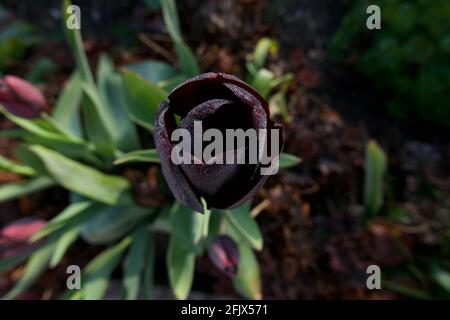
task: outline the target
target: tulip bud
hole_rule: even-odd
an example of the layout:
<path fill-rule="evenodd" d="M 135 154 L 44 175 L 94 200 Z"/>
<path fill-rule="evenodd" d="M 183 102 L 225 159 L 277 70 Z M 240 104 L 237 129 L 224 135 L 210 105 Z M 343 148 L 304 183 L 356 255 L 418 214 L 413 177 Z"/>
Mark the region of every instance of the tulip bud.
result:
<path fill-rule="evenodd" d="M 14 76 L 8 75 L 0 79 L 0 103 L 5 107 L 7 111 L 17 116 L 25 118 L 36 118 L 40 113 L 46 109 L 46 101 L 41 91 L 29 82 Z"/>
<path fill-rule="evenodd" d="M 47 223 L 43 220 L 28 217 L 16 221 L 0 229 L 0 251 L 3 257 L 14 256 L 29 250 L 35 246 L 28 243 L 28 240 Z"/>
<path fill-rule="evenodd" d="M 216 238 L 213 243 L 209 246 L 208 251 L 209 256 L 214 265 L 221 271 L 228 276 L 232 277 L 236 275 L 238 270 L 239 256 L 239 252 L 237 244 L 228 236 L 223 235 Z"/>

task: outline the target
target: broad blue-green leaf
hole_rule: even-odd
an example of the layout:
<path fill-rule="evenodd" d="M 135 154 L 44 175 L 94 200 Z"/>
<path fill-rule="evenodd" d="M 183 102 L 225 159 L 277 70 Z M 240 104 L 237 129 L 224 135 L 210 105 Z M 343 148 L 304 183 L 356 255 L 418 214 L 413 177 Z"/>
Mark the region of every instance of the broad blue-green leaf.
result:
<path fill-rule="evenodd" d="M 105 55 L 101 55 L 97 73 L 97 81 L 100 95 L 106 107 L 105 110 L 106 121 L 110 129 L 113 140 L 120 150 L 125 151 L 129 151 L 139 149 L 140 146 L 138 137 L 135 126 L 131 121 L 126 110 L 123 86 L 120 75 L 115 72 L 113 64 L 109 58 Z"/>
<path fill-rule="evenodd" d="M 176 70 L 169 64 L 165 62 L 156 60 L 147 60 L 126 65 L 125 68 L 133 72 L 142 76 L 146 80 L 152 83 L 158 84 L 162 81 L 166 81 L 176 76 L 177 74 Z"/>
<path fill-rule="evenodd" d="M 115 165 L 118 165 L 126 163 L 137 162 L 160 163 L 160 160 L 159 155 L 156 149 L 149 149 L 145 150 L 138 150 L 123 154 L 120 155 L 114 162 Z"/>
<path fill-rule="evenodd" d="M 127 237 L 117 244 L 110 248 L 104 251 L 90 262 L 82 272 L 83 294 L 84 299 L 89 300 L 97 300 L 103 297 L 108 287 L 111 274 L 117 266 L 125 250 L 131 244 L 131 237 Z"/>
<path fill-rule="evenodd" d="M 141 279 L 142 272 L 144 267 L 146 251 L 147 251 L 146 235 L 148 232 L 146 224 L 143 224 L 133 232 L 132 237 L 132 242 L 127 255 L 125 259 L 124 268 L 124 275 L 122 281 L 123 286 L 124 290 L 124 295 L 125 299 L 130 300 L 134 300 L 138 297 Z"/>
<path fill-rule="evenodd" d="M 75 28 L 68 28 L 66 24 L 69 19 L 74 19 L 75 15 L 71 16 L 72 12 L 68 11 L 68 7 L 72 5 L 71 0 L 63 0 L 62 4 L 63 24 L 63 30 L 65 30 L 67 40 L 71 48 L 75 58 L 76 63 L 82 79 L 90 85 L 93 86 L 94 82 L 93 78 L 86 55 L 84 50 L 83 43 L 81 35 L 80 30 Z"/>
<path fill-rule="evenodd" d="M 181 243 L 180 239 L 172 236 L 170 240 L 167 255 L 167 265 L 170 284 L 175 298 L 183 300 L 187 298 L 192 287 L 194 272 L 196 255 L 194 251 L 189 250 Z"/>
<path fill-rule="evenodd" d="M 106 204 L 113 205 L 122 202 L 130 203 L 132 196 L 128 193 L 130 186 L 129 182 L 122 177 L 104 174 L 92 168 L 63 156 L 53 151 L 38 145 L 33 145 L 28 148 L 32 152 L 41 160 L 44 167 L 49 176 L 67 189 L 80 194 L 90 199 L 93 199 Z"/>
<path fill-rule="evenodd" d="M 159 106 L 162 101 L 167 100 L 167 93 L 156 85 L 147 81 L 141 76 L 130 71 L 123 71 L 123 81 L 125 89 L 126 104 L 128 112 L 135 122 L 151 131 L 154 129 L 155 117 Z"/>
<path fill-rule="evenodd" d="M 150 299 L 153 291 L 154 277 L 155 252 L 155 237 L 152 231 L 147 231 L 145 239 L 146 245 L 146 251 L 144 257 L 145 260 L 143 278 L 143 294 L 145 299 Z"/>
<path fill-rule="evenodd" d="M 116 240 L 124 236 L 145 217 L 148 216 L 154 212 L 154 208 L 143 208 L 136 206 L 100 206 L 95 209 L 96 213 L 92 215 L 92 218 L 82 225 L 81 235 L 84 240 L 92 244 L 106 244 Z"/>
<path fill-rule="evenodd" d="M 36 172 L 30 167 L 20 164 L 17 163 L 0 155 L 0 171 L 2 170 L 25 176 L 33 176 Z"/>
<path fill-rule="evenodd" d="M 98 160 L 93 153 L 96 151 L 95 147 L 90 143 L 83 140 L 69 133 L 65 130 L 53 119 L 43 114 L 44 118 L 28 119 L 18 117 L 6 111 L 0 105 L 0 111 L 10 120 L 25 130 L 21 132 L 17 132 L 19 137 L 30 143 L 39 144 L 51 148 L 68 156 L 83 159 L 95 164 Z"/>
<path fill-rule="evenodd" d="M 386 173 L 387 159 L 385 153 L 375 141 L 372 140 L 367 143 L 365 158 L 365 170 L 364 193 L 364 205 L 368 213 L 373 216 L 380 210 L 383 204 L 384 192 L 383 182 L 385 173 Z"/>
<path fill-rule="evenodd" d="M 24 274 L 20 278 L 16 283 L 14 287 L 4 296 L 4 299 L 13 299 L 23 292 L 28 289 L 45 270 L 48 265 L 52 253 L 54 249 L 54 242 L 50 241 L 31 255 L 26 265 Z"/>
<path fill-rule="evenodd" d="M 30 254 L 22 254 L 14 256 L 13 256 L 0 259 L 0 272 L 8 271 L 9 270 L 19 265 L 25 261 L 29 255 Z"/>
<path fill-rule="evenodd" d="M 250 202 L 247 203 L 235 209 L 230 210 L 226 210 L 225 217 L 229 222 L 241 235 L 251 246 L 257 250 L 261 250 L 263 245 L 263 241 L 262 236 L 257 223 L 250 215 Z"/>
<path fill-rule="evenodd" d="M 221 233 L 222 225 L 224 214 L 224 213 L 220 211 L 216 211 L 210 216 L 208 235 L 209 239 L 213 239 Z"/>
<path fill-rule="evenodd" d="M 35 119 L 34 121 L 43 128 L 49 131 L 54 132 L 60 135 L 66 139 L 74 142 L 85 143 L 85 141 L 80 137 L 71 133 L 66 127 L 57 122 L 54 118 L 49 115 L 45 113 L 42 113 L 40 118 Z"/>
<path fill-rule="evenodd" d="M 233 278 L 232 282 L 235 289 L 237 291 L 243 296 L 248 299 L 258 300 L 262 299 L 262 291 L 261 278 L 259 264 L 254 253 L 249 245 L 245 242 L 238 242 L 239 252 L 239 258 L 238 271 L 237 275 Z"/>
<path fill-rule="evenodd" d="M 280 169 L 289 168 L 297 165 L 302 162 L 300 158 L 290 154 L 286 153 L 281 153 L 280 159 L 279 162 L 279 167 Z"/>
<path fill-rule="evenodd" d="M 154 232 L 169 233 L 171 233 L 171 214 L 173 210 L 173 204 L 171 203 L 170 205 L 166 205 L 158 211 L 158 213 L 155 219 L 150 226 L 150 230 Z"/>
<path fill-rule="evenodd" d="M 83 84 L 83 97 L 82 101 L 83 121 L 87 136 L 95 145 L 97 149 L 107 156 L 113 156 L 115 149 L 115 144 L 113 140 L 112 132 L 114 129 L 110 121 L 110 117 L 105 105 L 99 96 L 96 90 L 87 85 Z"/>
<path fill-rule="evenodd" d="M 83 132 L 80 117 L 80 108 L 82 96 L 82 81 L 79 73 L 75 72 L 64 87 L 62 92 L 59 97 L 53 110 L 52 116 L 55 121 L 75 136 L 82 138 L 83 136 Z"/>
<path fill-rule="evenodd" d="M 187 44 L 183 41 L 184 42 L 175 42 L 175 47 L 178 59 L 180 63 L 182 73 L 189 77 L 193 77 L 199 74 L 200 70 L 195 57 L 193 53 Z"/>
<path fill-rule="evenodd" d="M 98 153 L 96 148 L 92 143 L 88 142 L 77 142 L 69 141 L 65 139 L 53 139 L 39 136 L 32 134 L 27 133 L 23 136 L 23 140 L 29 144 L 35 144 L 40 145 L 58 152 L 65 156 L 72 158 L 76 160 L 80 160 L 88 162 L 93 165 L 101 167 L 105 163 L 101 161 L 97 155 Z M 19 157 L 20 160 L 24 161 L 24 159 Z"/>
<path fill-rule="evenodd" d="M 199 249 L 199 243 L 202 238 L 204 219 L 203 215 L 183 206 L 176 201 L 171 209 L 171 236 L 169 244 L 169 248 L 167 254 L 167 264 L 169 279 L 174 296 L 178 299 L 186 299 L 190 291 L 192 285 L 195 262 L 195 256 Z"/>
<path fill-rule="evenodd" d="M 13 114 L 8 112 L 4 107 L 0 105 L 0 112 L 4 115 L 11 121 L 22 128 L 31 133 L 38 136 L 56 140 L 63 141 L 72 141 L 70 138 L 63 135 L 59 128 L 58 128 L 46 119 L 39 118 L 35 119 L 29 119 L 18 117 Z"/>
<path fill-rule="evenodd" d="M 184 74 L 190 77 L 200 74 L 200 70 L 194 55 L 190 49 L 183 40 L 179 24 L 178 15 L 175 3 L 173 0 L 161 0 L 161 6 L 162 8 L 164 21 L 167 29 L 174 43 L 178 59 L 180 63 L 181 69 Z"/>
<path fill-rule="evenodd" d="M 431 274 L 432 276 L 439 285 L 447 291 L 450 292 L 450 272 L 447 271 L 442 268 L 437 266 L 433 266 L 431 269 Z"/>
<path fill-rule="evenodd" d="M 30 133 L 39 137 L 51 139 L 56 141 L 78 143 L 85 143 L 82 139 L 72 134 L 52 118 L 43 112 L 39 118 L 30 119 L 19 117 L 13 114 L 8 112 L 4 107 L 0 105 L 0 112 L 4 114 L 9 120 Z"/>
<path fill-rule="evenodd" d="M 171 37 L 174 42 L 182 42 L 182 36 L 180 27 L 179 22 L 177 10 L 175 2 L 172 0 L 160 0 L 164 19 L 165 24 L 168 31 Z"/>
<path fill-rule="evenodd" d="M 53 132 L 59 136 L 59 140 L 62 142 L 74 144 L 82 146 L 88 144 L 88 142 L 77 136 L 73 134 L 66 128 L 60 124 L 54 119 L 47 114 L 42 112 L 41 117 L 33 120 L 37 125 L 46 130 L 50 132 Z"/>
<path fill-rule="evenodd" d="M 187 76 L 183 74 L 178 74 L 172 78 L 169 79 L 158 83 L 159 86 L 163 89 L 168 92 L 170 92 L 176 87 L 182 83 L 188 80 L 190 77 Z"/>
<path fill-rule="evenodd" d="M 71 204 L 65 208 L 62 212 L 48 222 L 44 227 L 39 230 L 31 237 L 31 241 L 36 241 L 66 226 L 71 225 L 79 225 L 85 219 L 91 215 L 91 212 L 88 212 L 88 209 L 92 207 L 92 202 L 88 201 L 84 201 Z"/>
<path fill-rule="evenodd" d="M 250 85 L 258 91 L 264 98 L 268 98 L 269 94 L 273 87 L 273 82 L 275 79 L 275 74 L 269 70 L 265 69 L 261 69 L 257 71 L 257 73 L 251 78 L 250 82 Z"/>
<path fill-rule="evenodd" d="M 182 246 L 189 250 L 193 250 L 195 251 L 199 249 L 198 246 L 204 235 L 204 230 L 205 220 L 210 220 L 206 218 L 205 219 L 205 215 L 197 212 L 189 208 L 184 206 L 178 202 L 175 202 L 171 209 L 171 230 L 172 237 L 179 239 Z"/>
<path fill-rule="evenodd" d="M 79 235 L 80 231 L 80 225 L 70 225 L 65 227 L 61 236 L 56 242 L 54 251 L 52 254 L 49 265 L 51 269 L 58 265 L 61 260 L 64 256 L 69 247 L 76 241 Z"/>
<path fill-rule="evenodd" d="M 25 130 L 21 129 L 5 129 L 7 130 L 2 130 L 0 133 L 0 138 L 12 138 L 23 139 L 27 133 Z"/>
<path fill-rule="evenodd" d="M 159 87 L 168 92 L 170 91 L 183 82 L 188 80 L 188 76 L 178 73 L 171 65 L 165 62 L 156 60 L 148 60 L 130 64 L 125 67 L 126 69 L 142 76 L 146 80 L 157 85 Z"/>
<path fill-rule="evenodd" d="M 41 176 L 42 177 L 33 178 L 29 180 L 22 182 L 16 182 L 3 185 L 0 186 L 0 203 L 3 202 L 20 197 L 24 195 L 42 190 L 50 187 L 56 185 L 55 181 L 47 177 Z"/>

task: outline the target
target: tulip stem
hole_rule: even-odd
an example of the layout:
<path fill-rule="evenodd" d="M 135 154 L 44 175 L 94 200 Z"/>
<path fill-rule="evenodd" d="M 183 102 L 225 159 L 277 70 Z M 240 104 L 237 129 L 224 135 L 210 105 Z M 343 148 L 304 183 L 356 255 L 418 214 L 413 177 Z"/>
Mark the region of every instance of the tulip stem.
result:
<path fill-rule="evenodd" d="M 204 216 L 202 230 L 202 236 L 205 238 L 207 238 L 209 229 L 209 223 L 211 212 L 207 207 L 207 205 L 206 201 L 202 196 L 200 199 L 203 206 L 203 212 Z"/>

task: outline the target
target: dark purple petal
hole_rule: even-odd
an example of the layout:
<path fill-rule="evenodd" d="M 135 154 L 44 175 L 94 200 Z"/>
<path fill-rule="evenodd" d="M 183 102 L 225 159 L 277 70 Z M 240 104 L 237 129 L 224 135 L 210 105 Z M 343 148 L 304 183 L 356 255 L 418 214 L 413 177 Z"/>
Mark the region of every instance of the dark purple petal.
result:
<path fill-rule="evenodd" d="M 252 179 L 250 180 L 248 189 L 242 192 L 242 197 L 234 202 L 232 201 L 228 202 L 231 203 L 226 209 L 232 209 L 238 207 L 246 202 L 253 197 L 266 181 L 270 175 L 260 175 L 260 166 L 258 166 Z M 279 140 L 279 149 L 278 153 L 280 156 L 283 148 L 282 128 L 271 124 L 271 128 L 280 130 Z M 269 137 L 267 145 L 271 144 L 270 143 L 270 135 Z"/>
<path fill-rule="evenodd" d="M 215 239 L 208 249 L 208 253 L 211 261 L 217 268 L 225 274 L 231 277 L 235 276 L 237 274 L 239 261 L 239 252 L 237 244 L 228 236 L 222 235 Z"/>
<path fill-rule="evenodd" d="M 221 192 L 210 198 L 211 208 L 214 209 L 230 209 L 238 207 L 252 198 L 265 182 L 268 179 L 269 175 L 261 175 L 260 168 L 261 170 L 261 164 L 254 166 L 245 164 L 247 165 L 240 165 L 242 166 L 237 177 L 232 180 L 227 180 L 228 184 L 221 189 Z M 276 129 L 280 130 L 279 139 L 279 146 L 278 155 L 281 154 L 283 147 L 282 131 L 281 127 L 275 126 L 271 121 L 269 129 Z M 264 146 L 269 146 L 271 143 L 270 135 L 268 135 L 267 144 Z"/>
<path fill-rule="evenodd" d="M 241 192 L 248 188 L 245 183 L 250 180 L 256 168 L 256 164 L 207 164 L 192 164 L 181 165 L 195 192 L 204 197 L 211 208 L 218 209 L 223 209 L 227 206 L 222 201 L 232 201 L 242 196 Z M 194 121 L 202 121 L 204 132 L 208 128 L 225 129 L 240 128 L 244 129 L 253 128 L 252 121 L 251 109 L 248 105 L 238 104 L 232 101 L 220 99 L 214 99 L 205 102 L 199 105 L 189 112 L 185 118 L 181 122 L 180 127 L 188 130 L 195 139 L 202 139 L 202 137 L 194 137 Z M 234 160 L 248 155 L 248 148 L 237 150 L 224 150 L 224 153 L 215 156 L 226 160 L 226 153 L 230 152 L 234 154 Z"/>
<path fill-rule="evenodd" d="M 236 96 L 223 84 L 231 84 L 239 87 L 247 92 L 258 100 L 266 115 L 269 115 L 268 103 L 252 88 L 236 77 L 231 75 L 220 73 L 204 73 L 189 80 L 181 84 L 172 91 L 169 96 L 170 104 L 173 109 L 174 113 L 181 115 L 183 117 L 191 110 L 198 105 L 206 101 L 214 99 L 219 99 L 236 100 Z"/>
<path fill-rule="evenodd" d="M 168 103 L 162 103 L 157 115 L 154 137 L 156 147 L 160 155 L 162 171 L 168 185 L 176 199 L 186 206 L 190 207 L 199 212 L 203 212 L 203 207 L 198 197 L 193 191 L 191 186 L 179 165 L 175 165 L 172 161 L 171 157 L 171 153 L 173 146 L 170 140 L 168 130 L 170 133 L 174 130 L 175 122 L 173 116 L 170 112 Z"/>
<path fill-rule="evenodd" d="M 231 100 L 219 99 L 211 99 L 200 104 L 196 106 L 185 116 L 180 124 L 180 127 L 188 129 L 189 126 L 192 126 L 194 120 L 198 121 L 202 121 L 213 115 L 221 108 L 226 105 L 232 106 L 235 102 Z"/>
<path fill-rule="evenodd" d="M 194 156 L 191 156 L 192 162 L 191 164 L 182 164 L 181 166 L 192 185 L 196 193 L 201 195 L 208 199 L 211 196 L 217 193 L 226 184 L 227 180 L 231 180 L 239 171 L 239 166 L 234 164 L 227 165 L 225 164 L 207 164 L 204 162 L 201 164 L 194 164 Z M 180 128 L 187 129 L 191 134 L 193 140 L 198 139 L 202 142 L 202 136 L 195 136 L 194 129 L 194 121 L 202 121 L 203 126 L 207 123 L 207 119 L 214 116 L 220 108 L 233 108 L 233 101 L 218 99 L 214 99 L 205 102 L 199 105 L 189 112 L 180 124 Z M 223 153 L 215 156 L 223 156 L 226 154 Z M 234 150 L 230 151 L 236 154 L 238 152 Z M 191 151 L 194 152 L 194 146 L 192 146 Z M 202 130 L 206 131 L 207 127 Z"/>
<path fill-rule="evenodd" d="M 228 83 L 224 84 L 242 103 L 251 107 L 252 113 L 253 127 L 256 129 L 260 129 L 267 128 L 268 122 L 270 121 L 269 117 L 269 113 L 265 109 L 261 103 L 261 101 L 247 91 L 234 84 Z"/>
<path fill-rule="evenodd" d="M 218 209 L 215 204 L 214 198 L 219 194 L 223 197 L 227 198 L 232 195 L 227 194 L 227 190 L 233 190 L 233 185 L 238 179 L 243 165 L 231 164 L 196 164 L 186 165 L 182 165 L 183 170 L 195 189 L 196 192 L 205 198 L 210 207 Z"/>

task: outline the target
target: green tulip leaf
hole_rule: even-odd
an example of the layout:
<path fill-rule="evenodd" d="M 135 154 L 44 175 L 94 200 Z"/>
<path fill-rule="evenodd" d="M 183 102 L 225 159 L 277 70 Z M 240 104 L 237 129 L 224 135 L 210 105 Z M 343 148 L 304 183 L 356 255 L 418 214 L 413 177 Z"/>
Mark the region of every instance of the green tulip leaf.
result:
<path fill-rule="evenodd" d="M 378 213 L 383 204 L 384 192 L 383 181 L 387 165 L 387 159 L 385 153 L 375 141 L 371 140 L 367 145 L 366 149 L 364 191 L 364 205 L 368 213 L 372 216 Z"/>
<path fill-rule="evenodd" d="M 133 121 L 147 129 L 153 132 L 155 119 L 158 108 L 161 102 L 167 100 L 168 94 L 156 85 L 146 80 L 141 76 L 133 72 L 124 70 L 122 78 L 124 85 L 127 110 Z"/>
<path fill-rule="evenodd" d="M 44 176 L 40 176 L 42 177 L 33 178 L 29 180 L 22 182 L 15 182 L 3 185 L 0 186 L 0 203 L 20 197 L 27 194 L 36 192 L 53 186 L 56 184 L 54 180 Z"/>
<path fill-rule="evenodd" d="M 112 273 L 119 263 L 124 252 L 131 242 L 131 237 L 127 237 L 117 244 L 104 251 L 91 261 L 84 269 L 82 273 L 83 293 L 84 300 L 97 300 L 102 299 L 108 289 L 110 277 Z"/>
<path fill-rule="evenodd" d="M 120 165 L 126 163 L 138 162 L 155 163 L 160 163 L 160 160 L 159 155 L 156 149 L 149 149 L 145 150 L 138 150 L 123 154 L 122 154 L 114 161 L 114 165 Z"/>
<path fill-rule="evenodd" d="M 225 216 L 227 220 L 240 234 L 251 246 L 257 250 L 261 250 L 263 246 L 263 241 L 261 233 L 259 227 L 254 218 L 250 217 L 250 202 L 247 203 L 235 209 L 227 210 Z"/>
<path fill-rule="evenodd" d="M 301 163 L 301 158 L 299 158 L 293 155 L 286 153 L 282 153 L 280 157 L 279 164 L 280 169 L 283 169 L 293 167 Z"/>
<path fill-rule="evenodd" d="M 120 203 L 129 203 L 132 201 L 129 193 L 130 185 L 126 179 L 118 176 L 109 175 L 105 174 L 85 165 L 68 158 L 56 152 L 41 146 L 34 145 L 27 148 L 42 162 L 40 168 L 34 167 L 30 164 L 35 170 L 44 169 L 46 174 L 52 178 L 58 183 L 70 190 L 86 197 L 106 204 L 113 205 Z"/>

